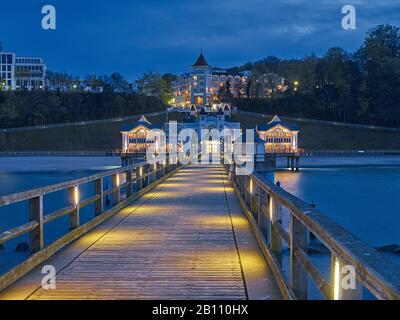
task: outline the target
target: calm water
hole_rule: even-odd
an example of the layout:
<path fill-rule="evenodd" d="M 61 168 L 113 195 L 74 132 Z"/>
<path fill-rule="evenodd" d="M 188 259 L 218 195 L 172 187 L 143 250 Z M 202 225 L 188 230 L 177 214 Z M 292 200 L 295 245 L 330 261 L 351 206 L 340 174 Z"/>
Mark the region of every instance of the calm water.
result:
<path fill-rule="evenodd" d="M 327 167 L 303 168 L 300 172 L 277 171 L 275 179 L 281 181 L 282 188 L 308 202 L 315 201 L 319 209 L 341 225 L 350 230 L 360 238 L 372 246 L 381 246 L 389 244 L 400 244 L 400 166 L 374 166 L 360 167 L 353 166 L 349 167 Z"/>
<path fill-rule="evenodd" d="M 119 164 L 119 158 L 103 157 L 97 157 L 81 158 L 77 157 L 69 158 L 59 158 L 52 157 L 48 158 L 0 158 L 0 196 L 53 184 L 78 178 L 114 168 Z M 9 206 L 0 207 L 0 232 L 16 227 L 28 221 L 28 203 L 26 201 Z M 26 234 L 9 241 L 0 247 L 0 274 L 21 262 L 28 256 L 28 252 L 15 252 L 15 248 L 19 244 L 28 242 L 28 235 Z M 44 230 L 46 246 L 69 231 L 68 218 L 66 216 L 49 223 L 45 225 Z M 45 215 L 68 205 L 68 199 L 66 190 L 44 196 L 44 207 Z M 94 217 L 94 203 L 81 211 L 81 223 L 85 223 Z M 94 187 L 93 183 L 86 183 L 80 190 L 81 198 L 87 198 L 94 195 Z M 110 179 L 105 179 L 105 184 L 111 184 Z M 49 171 L 43 171 L 44 168 L 49 168 Z"/>

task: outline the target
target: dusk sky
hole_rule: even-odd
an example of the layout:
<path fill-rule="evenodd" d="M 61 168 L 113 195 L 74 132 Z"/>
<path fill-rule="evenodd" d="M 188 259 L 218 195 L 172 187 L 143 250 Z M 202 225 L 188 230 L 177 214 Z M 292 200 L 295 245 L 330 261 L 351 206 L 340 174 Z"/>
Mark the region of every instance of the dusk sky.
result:
<path fill-rule="evenodd" d="M 349 51 L 353 51 L 360 46 L 367 30 L 378 24 L 387 23 L 400 26 L 400 0 L 355 0 L 351 1 L 325 0 L 204 0 L 200 1 L 182 0 L 116 0 L 112 1 L 98 0 L 50 0 L 46 1 L 32 0 L 1 1 L 0 37 L 4 50 L 15 52 L 19 55 L 30 55 L 43 57 L 50 70 L 63 71 L 81 76 L 88 74 L 107 74 L 117 71 L 132 80 L 149 70 L 178 73 L 188 71 L 202 48 L 210 64 L 221 67 L 229 67 L 260 59 L 269 55 L 276 55 L 280 57 L 299 57 L 313 53 L 320 55 L 333 46 L 340 46 Z M 353 4 L 357 10 L 357 30 L 342 30 L 341 25 L 341 7 L 346 4 Z M 41 7 L 47 4 L 55 5 L 57 12 L 57 30 L 43 30 L 41 26 Z"/>

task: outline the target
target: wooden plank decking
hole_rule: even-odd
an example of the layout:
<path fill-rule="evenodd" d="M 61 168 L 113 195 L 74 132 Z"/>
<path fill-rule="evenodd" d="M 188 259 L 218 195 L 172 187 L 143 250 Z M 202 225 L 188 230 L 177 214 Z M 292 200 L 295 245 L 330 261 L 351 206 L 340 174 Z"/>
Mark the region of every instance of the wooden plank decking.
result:
<path fill-rule="evenodd" d="M 61 259 L 68 254 L 68 247 L 47 262 L 57 265 L 56 290 L 41 289 L 38 274 L 29 281 L 29 274 L 3 293 L 0 298 L 13 298 L 16 291 L 18 298 L 37 299 L 245 299 L 249 298 L 268 299 L 280 298 L 279 291 L 250 231 L 247 221 L 234 198 L 233 189 L 227 183 L 222 166 L 205 166 L 197 165 L 184 168 L 141 199 L 123 210 L 117 222 L 102 229 L 91 231 L 78 240 L 87 245 L 69 261 L 57 264 L 57 259 Z M 24 291 L 24 281 L 30 283 L 30 292 Z"/>

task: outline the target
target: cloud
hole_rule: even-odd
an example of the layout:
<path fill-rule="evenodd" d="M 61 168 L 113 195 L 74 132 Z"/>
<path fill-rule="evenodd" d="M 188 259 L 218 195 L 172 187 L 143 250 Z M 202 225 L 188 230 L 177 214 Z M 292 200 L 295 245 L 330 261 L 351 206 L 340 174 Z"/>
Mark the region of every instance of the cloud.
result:
<path fill-rule="evenodd" d="M 101 73 L 118 71 L 130 77 L 136 76 L 152 68 L 165 72 L 179 72 L 186 71 L 202 47 L 210 63 L 226 67 L 265 57 L 269 55 L 277 55 L 281 57 L 301 57 L 309 53 L 323 54 L 329 47 L 340 46 L 349 51 L 359 48 L 368 29 L 380 23 L 388 23 L 398 25 L 400 20 L 400 1 L 396 0 L 250 0 L 167 0 L 124 0 L 112 1 L 102 0 L 70 1 L 54 0 L 59 16 L 57 33 L 45 33 L 36 29 L 42 0 L 17 0 L 4 2 L 2 9 L 10 13 L 0 19 L 0 30 L 6 30 L 11 25 L 13 32 L 4 33 L 2 39 L 7 48 L 18 47 L 25 54 L 35 53 L 43 56 L 50 63 L 49 67 L 83 74 L 92 72 Z M 357 31 L 344 31 L 341 27 L 341 7 L 350 2 L 357 8 Z M 20 14 L 21 3 L 27 3 L 26 10 Z"/>

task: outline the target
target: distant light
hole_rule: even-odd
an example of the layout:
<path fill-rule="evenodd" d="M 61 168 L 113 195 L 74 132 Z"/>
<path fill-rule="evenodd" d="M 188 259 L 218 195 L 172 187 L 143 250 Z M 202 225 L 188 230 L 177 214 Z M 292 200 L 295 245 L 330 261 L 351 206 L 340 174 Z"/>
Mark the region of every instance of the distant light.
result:
<path fill-rule="evenodd" d="M 339 300 L 340 296 L 340 264 L 337 258 L 335 256 L 334 271 L 334 300 Z"/>
<path fill-rule="evenodd" d="M 79 191 L 78 186 L 75 186 L 74 189 L 74 196 L 75 206 L 77 206 L 79 202 Z"/>
<path fill-rule="evenodd" d="M 294 85 L 297 86 L 299 85 L 299 83 L 296 79 L 296 81 L 294 81 Z"/>

